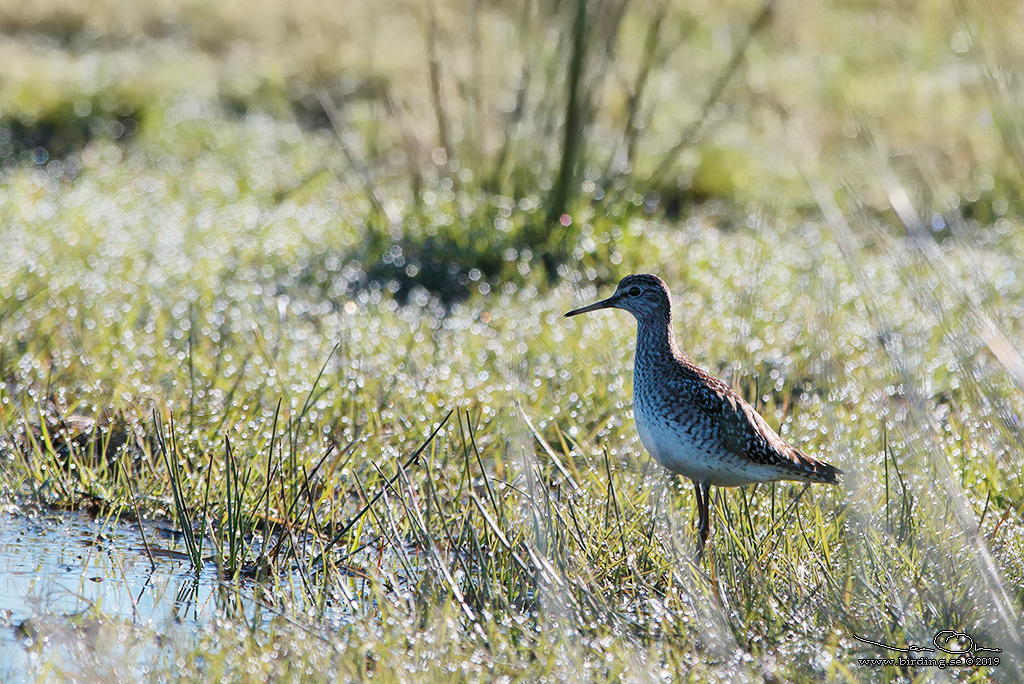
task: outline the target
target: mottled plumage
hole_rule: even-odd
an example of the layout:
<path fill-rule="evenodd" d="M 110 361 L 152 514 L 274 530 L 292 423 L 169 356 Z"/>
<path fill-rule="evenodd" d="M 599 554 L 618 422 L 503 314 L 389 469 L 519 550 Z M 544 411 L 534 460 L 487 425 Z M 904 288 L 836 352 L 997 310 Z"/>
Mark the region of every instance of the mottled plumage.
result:
<path fill-rule="evenodd" d="M 701 550 L 710 533 L 709 494 L 711 486 L 736 486 L 781 480 L 836 483 L 840 470 L 808 455 L 785 442 L 754 408 L 726 384 L 699 368 L 681 354 L 675 345 L 672 324 L 671 300 L 665 283 L 654 275 L 638 274 L 623 278 L 612 296 L 595 304 L 568 312 L 566 316 L 612 307 L 627 310 L 637 319 L 638 327 L 634 373 L 634 414 L 639 435 L 645 447 L 663 467 L 693 480 L 698 503 Z"/>

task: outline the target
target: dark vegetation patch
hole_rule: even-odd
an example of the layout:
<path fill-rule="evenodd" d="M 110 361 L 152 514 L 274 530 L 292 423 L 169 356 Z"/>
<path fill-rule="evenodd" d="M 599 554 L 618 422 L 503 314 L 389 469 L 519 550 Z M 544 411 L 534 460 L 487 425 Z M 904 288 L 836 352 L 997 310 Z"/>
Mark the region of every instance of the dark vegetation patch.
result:
<path fill-rule="evenodd" d="M 364 239 L 355 249 L 327 251 L 311 256 L 296 279 L 286 275 L 291 265 L 283 264 L 276 269 L 279 287 L 292 284 L 311 292 L 312 296 L 334 301 L 364 290 L 388 290 L 401 305 L 420 300 L 422 293 L 436 298 L 445 309 L 476 294 L 484 295 L 509 294 L 529 284 L 543 289 L 559 280 L 569 260 L 592 273 L 596 282 L 613 283 L 628 272 L 639 267 L 633 256 L 643 235 L 622 229 L 626 218 L 613 211 L 587 222 L 567 217 L 549 225 L 539 197 L 514 205 L 504 198 L 479 198 L 471 215 L 460 216 L 423 207 L 408 209 L 400 225 L 390 229 L 371 222 L 364 229 Z M 582 235 L 587 236 L 586 249 L 575 249 Z M 636 207 L 626 210 L 635 214 Z"/>
<path fill-rule="evenodd" d="M 0 18 L 0 31 L 6 36 L 28 36 L 38 38 L 47 38 L 65 47 L 71 46 L 87 29 L 87 14 L 81 11 L 53 11 L 37 13 L 21 13 L 7 11 Z"/>
<path fill-rule="evenodd" d="M 315 256 L 301 272 L 297 284 L 315 290 L 317 295 L 333 299 L 366 289 L 388 289 L 401 304 L 407 303 L 416 292 L 421 291 L 437 298 L 446 307 L 466 299 L 475 292 L 487 294 L 501 287 L 517 288 L 534 278 L 536 266 L 542 263 L 530 248 L 523 222 L 536 214 L 536 210 L 525 209 L 513 220 L 511 208 L 497 208 L 493 204 L 470 217 L 461 219 L 436 212 L 410 212 L 400 226 L 390 230 L 371 225 L 367 227 L 365 240 L 357 248 L 346 253 L 329 252 Z"/>
<path fill-rule="evenodd" d="M 110 92 L 101 92 L 85 95 L 69 95 L 33 113 L 6 112 L 0 116 L 0 167 L 6 169 L 27 164 L 45 166 L 53 162 L 61 162 L 58 175 L 74 175 L 78 167 L 77 161 L 70 161 L 95 138 L 105 138 L 121 143 L 129 142 L 137 133 L 144 108 L 140 103 Z"/>
<path fill-rule="evenodd" d="M 306 130 L 333 130 L 331 116 L 325 108 L 321 97 L 325 97 L 329 105 L 341 109 L 361 102 L 381 102 L 390 107 L 390 97 L 387 82 L 379 78 L 369 77 L 367 78 L 338 78 L 330 80 L 325 86 L 305 87 L 292 87 L 287 94 L 290 107 L 299 125 Z"/>
<path fill-rule="evenodd" d="M 27 459 L 42 453 L 53 454 L 64 470 L 74 470 L 76 461 L 81 458 L 92 467 L 104 460 L 111 464 L 116 454 L 130 440 L 130 428 L 122 412 L 106 412 L 96 417 L 78 413 L 66 414 L 50 408 L 39 422 L 32 424 L 26 423 L 21 434 L 16 436 L 16 442 Z"/>
<path fill-rule="evenodd" d="M 231 116 L 242 117 L 255 112 L 263 113 L 282 120 L 293 120 L 305 131 L 335 131 L 332 119 L 343 120 L 350 118 L 350 108 L 362 105 L 380 106 L 373 111 L 381 116 L 394 114 L 394 105 L 388 80 L 378 75 L 357 78 L 340 74 L 328 74 L 316 79 L 259 77 L 243 82 L 222 84 L 218 96 L 221 108 Z"/>

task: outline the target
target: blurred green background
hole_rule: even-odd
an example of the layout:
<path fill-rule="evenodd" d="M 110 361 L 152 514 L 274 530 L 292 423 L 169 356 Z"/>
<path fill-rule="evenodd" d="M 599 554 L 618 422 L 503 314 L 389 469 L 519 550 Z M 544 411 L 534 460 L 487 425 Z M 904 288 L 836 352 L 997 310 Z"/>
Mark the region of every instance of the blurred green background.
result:
<path fill-rule="evenodd" d="M 12 3 L 0 9 L 5 70 L 0 85 L 4 168 L 34 165 L 74 178 L 88 143 L 97 137 L 132 145 L 150 160 L 173 151 L 184 160 L 228 137 L 252 135 L 259 124 L 273 128 L 291 145 L 306 148 L 286 172 L 268 158 L 266 186 L 250 188 L 261 206 L 336 200 L 335 221 L 358 232 L 358 245 L 331 251 L 342 262 L 358 261 L 363 280 L 398 283 L 403 298 L 418 284 L 447 302 L 467 296 L 474 282 L 523 282 L 521 271 L 541 262 L 549 282 L 561 264 L 590 267 L 606 283 L 638 265 L 621 261 L 614 228 L 634 216 L 676 219 L 703 212 L 725 230 L 759 214 L 792 223 L 819 215 L 804 175 L 812 174 L 846 190 L 840 204 L 904 231 L 892 208 L 886 174 L 893 173 L 926 223 L 947 211 L 990 225 L 1019 206 L 1021 152 L 1017 69 L 1021 52 L 1020 11 L 1013 3 L 595 2 L 257 2 Z"/>

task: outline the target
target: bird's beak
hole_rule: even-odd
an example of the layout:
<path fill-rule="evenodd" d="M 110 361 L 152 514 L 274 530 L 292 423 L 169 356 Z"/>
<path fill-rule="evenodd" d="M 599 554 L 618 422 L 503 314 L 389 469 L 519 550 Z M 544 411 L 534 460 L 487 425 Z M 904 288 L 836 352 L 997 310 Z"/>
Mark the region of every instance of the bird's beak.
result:
<path fill-rule="evenodd" d="M 615 306 L 614 296 L 612 297 L 592 304 L 587 306 L 570 311 L 564 314 L 564 317 L 570 317 L 579 314 L 585 313 Z"/>

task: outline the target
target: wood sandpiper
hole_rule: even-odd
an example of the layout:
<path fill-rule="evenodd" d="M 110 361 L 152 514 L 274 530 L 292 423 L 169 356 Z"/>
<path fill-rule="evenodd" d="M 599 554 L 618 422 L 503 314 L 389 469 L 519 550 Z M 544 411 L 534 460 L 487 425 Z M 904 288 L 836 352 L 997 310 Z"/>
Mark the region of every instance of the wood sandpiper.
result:
<path fill-rule="evenodd" d="M 670 294 L 666 284 L 655 275 L 638 274 L 623 277 L 612 297 L 566 313 L 566 317 L 606 308 L 622 308 L 634 316 L 638 323 L 634 370 L 633 406 L 636 425 L 642 444 L 663 468 L 693 480 L 698 509 L 699 557 L 710 534 L 710 486 L 735 487 L 756 483 L 788 480 L 835 484 L 842 471 L 787 444 L 754 408 L 725 383 L 699 368 L 679 352 L 674 340 Z"/>

